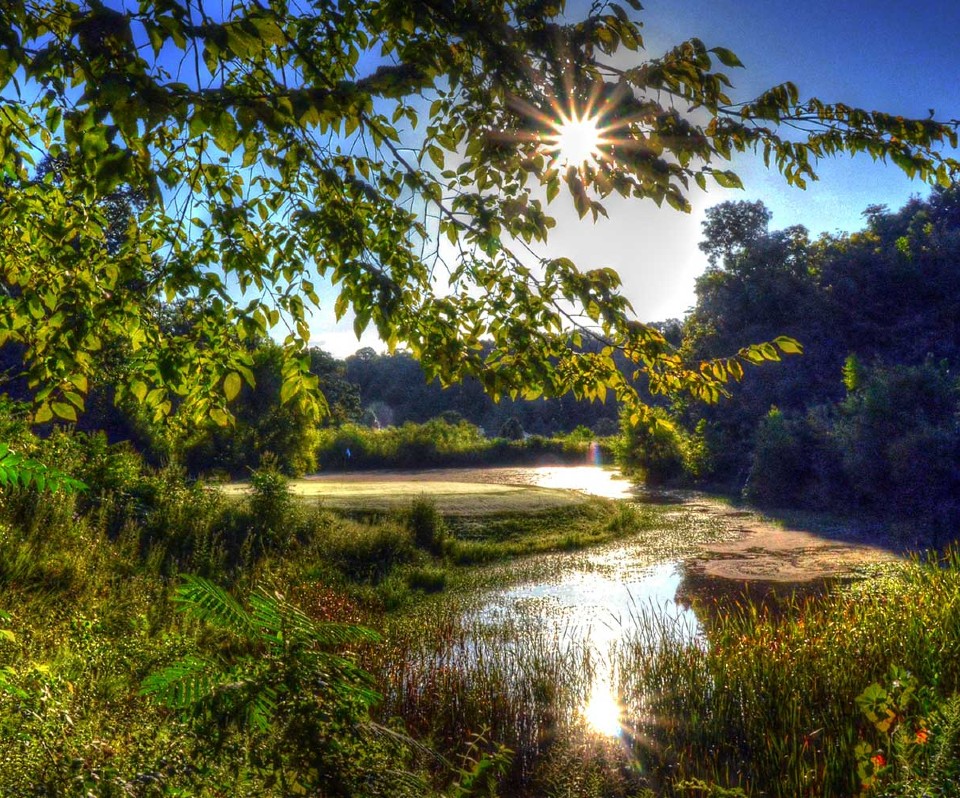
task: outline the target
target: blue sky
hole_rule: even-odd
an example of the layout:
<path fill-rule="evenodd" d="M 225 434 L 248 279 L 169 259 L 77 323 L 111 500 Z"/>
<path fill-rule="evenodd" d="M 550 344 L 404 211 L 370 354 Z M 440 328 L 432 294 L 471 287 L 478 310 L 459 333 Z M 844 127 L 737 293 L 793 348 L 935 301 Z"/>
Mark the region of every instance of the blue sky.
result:
<path fill-rule="evenodd" d="M 647 0 L 641 16 L 648 53 L 655 55 L 693 35 L 711 46 L 725 46 L 737 53 L 746 68 L 729 70 L 735 100 L 748 100 L 766 88 L 790 79 L 798 85 L 801 96 L 924 118 L 932 107 L 940 119 L 960 119 L 960 2 L 886 2 L 806 0 Z M 682 316 L 694 301 L 694 281 L 707 264 L 697 248 L 705 208 L 728 199 L 762 199 L 772 211 L 774 229 L 802 223 L 815 234 L 861 229 L 861 213 L 870 204 L 886 204 L 895 209 L 915 194 L 927 195 L 924 184 L 910 181 L 894 167 L 874 162 L 867 156 L 837 158 L 820 163 L 820 180 L 804 190 L 789 187 L 776 172 L 767 171 L 759 158 L 741 156 L 732 164 L 744 180 L 745 191 L 692 192 L 693 212 L 687 215 L 639 200 L 609 201 L 610 220 L 579 221 L 563 195 L 551 207 L 560 222 L 545 253 L 572 257 L 583 269 L 610 265 L 622 274 L 625 290 L 641 319 L 649 321 Z M 337 329 L 317 318 L 315 342 L 342 357 L 374 339 L 357 342 L 348 324 Z M 568 15 L 574 16 L 589 3 L 569 0 Z"/>

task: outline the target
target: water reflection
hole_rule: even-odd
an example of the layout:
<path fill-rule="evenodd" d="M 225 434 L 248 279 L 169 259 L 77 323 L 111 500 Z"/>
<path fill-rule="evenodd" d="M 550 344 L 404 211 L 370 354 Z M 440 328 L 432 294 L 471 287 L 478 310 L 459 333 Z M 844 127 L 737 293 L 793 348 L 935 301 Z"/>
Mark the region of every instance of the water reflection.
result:
<path fill-rule="evenodd" d="M 588 679 L 582 690 L 583 700 L 577 711 L 580 719 L 591 732 L 612 737 L 620 736 L 623 711 L 614 670 L 615 654 L 619 642 L 642 624 L 659 630 L 666 636 L 680 642 L 690 642 L 701 638 L 701 627 L 694 612 L 674 600 L 682 577 L 680 563 L 671 561 L 641 567 L 620 549 L 608 552 L 587 553 L 581 559 L 579 569 L 563 573 L 557 580 L 520 585 L 494 593 L 476 615 L 477 620 L 492 627 L 506 623 L 531 625 L 543 641 L 552 643 L 569 661 L 582 660 Z"/>
<path fill-rule="evenodd" d="M 623 730 L 621 725 L 623 710 L 623 705 L 615 694 L 610 678 L 598 676 L 594 680 L 590 693 L 582 709 L 582 717 L 590 730 L 604 736 L 615 737 L 619 736 Z"/>
<path fill-rule="evenodd" d="M 516 469 L 518 474 L 528 473 L 531 484 L 544 488 L 570 490 L 610 499 L 627 499 L 635 496 L 635 488 L 629 480 L 621 476 L 618 471 L 600 468 L 594 465 L 587 466 L 559 466 L 524 469 Z"/>

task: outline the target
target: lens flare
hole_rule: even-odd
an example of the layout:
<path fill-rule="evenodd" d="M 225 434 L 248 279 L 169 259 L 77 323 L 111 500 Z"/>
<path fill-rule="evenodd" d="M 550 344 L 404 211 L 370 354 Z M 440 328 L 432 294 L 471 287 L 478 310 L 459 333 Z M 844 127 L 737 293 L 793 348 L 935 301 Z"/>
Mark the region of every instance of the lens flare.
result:
<path fill-rule="evenodd" d="M 546 138 L 547 145 L 545 151 L 553 155 L 555 162 L 561 167 L 589 165 L 595 165 L 602 157 L 601 147 L 604 140 L 596 118 L 587 116 L 579 117 L 575 116 L 567 117 L 562 114 L 559 122 L 555 124 L 555 133 Z"/>

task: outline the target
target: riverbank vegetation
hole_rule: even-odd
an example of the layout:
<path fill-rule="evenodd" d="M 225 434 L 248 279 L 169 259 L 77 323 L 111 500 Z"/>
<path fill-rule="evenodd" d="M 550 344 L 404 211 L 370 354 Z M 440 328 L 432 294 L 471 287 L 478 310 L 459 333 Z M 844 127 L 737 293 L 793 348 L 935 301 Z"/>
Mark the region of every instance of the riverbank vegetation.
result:
<path fill-rule="evenodd" d="M 672 524 L 689 546 L 716 530 L 682 528 L 666 509 L 584 500 L 527 513 L 444 513 L 420 499 L 401 509 L 336 510 L 290 495 L 284 477 L 317 469 L 442 465 L 583 455 L 590 438 L 611 436 L 616 402 L 625 416 L 624 459 L 655 481 L 693 475 L 769 501 L 923 516 L 946 538 L 959 522 L 955 383 L 957 333 L 958 123 L 898 116 L 804 97 L 790 81 L 744 96 L 726 73 L 743 66 L 734 53 L 692 37 L 660 55 L 645 50 L 637 0 L 575 9 L 540 1 L 224 3 L 10 2 L 0 11 L 0 373 L 0 794 L 33 798 L 528 796 L 635 798 L 658 794 L 919 795 L 953 782 L 957 747 L 958 563 L 953 555 L 771 615 L 720 607 L 695 640 L 672 637 L 669 619 L 647 623 L 613 663 L 632 726 L 621 740 L 573 735 L 585 689 L 611 665 L 529 624 L 491 629 L 458 612 L 453 599 L 498 575 L 485 567 L 523 554 L 568 551 L 631 536 L 654 550 Z M 941 188 L 897 214 L 869 209 L 866 232 L 812 242 L 798 227 L 770 235 L 762 207 L 726 204 L 709 216 L 704 250 L 714 267 L 698 282 L 698 307 L 683 327 L 639 321 L 614 269 L 581 268 L 548 242 L 560 206 L 595 221 L 622 197 L 691 210 L 689 191 L 742 186 L 730 158 L 757 153 L 795 187 L 815 179 L 820 158 L 863 153 Z M 402 352 L 383 358 L 367 349 L 342 364 L 310 346 L 311 324 L 326 312 Z M 230 496 L 195 477 L 249 477 L 249 493 Z M 743 381 L 737 407 L 700 408 Z M 571 127 L 588 131 L 587 153 L 566 151 Z M 752 366 L 790 359 L 777 378 Z"/>
<path fill-rule="evenodd" d="M 35 488 L 6 488 L 0 508 L 0 605 L 4 609 L 0 690 L 0 795 L 289 795 L 302 791 L 349 795 L 460 795 L 462 755 L 497 753 L 480 747 L 451 750 L 452 764 L 425 754 L 392 718 L 375 718 L 377 687 L 357 664 L 358 649 L 374 645 L 378 637 L 366 627 L 378 624 L 385 605 L 410 600 L 415 591 L 442 589 L 446 571 L 438 554 L 444 537 L 429 509 L 360 522 L 307 508 L 289 497 L 278 473 L 256 474 L 252 496 L 239 503 L 170 472 L 143 471 L 138 457 L 126 448 L 108 447 L 102 437 L 61 433 L 34 444 L 41 456 L 84 478 L 89 488 L 81 493 L 41 493 Z"/>
<path fill-rule="evenodd" d="M 524 464 L 612 462 L 616 436 L 598 437 L 594 431 L 580 425 L 568 433 L 558 432 L 548 437 L 538 435 L 524 436 L 522 428 L 512 437 L 489 437 L 479 428 L 464 420 L 450 422 L 439 417 L 421 424 L 406 422 L 402 426 L 378 429 L 352 424 L 320 430 L 317 459 L 322 470 L 348 470 L 386 468 L 420 468 L 513 465 Z"/>
<path fill-rule="evenodd" d="M 655 548 L 683 512 L 674 506 L 618 505 L 592 501 L 539 515 L 461 519 L 416 501 L 401 513 L 345 516 L 294 498 L 277 472 L 258 472 L 248 496 L 238 499 L 185 480 L 181 472 L 145 469 L 138 456 L 99 437 L 63 432 L 41 441 L 21 432 L 20 447 L 83 478 L 89 489 L 75 494 L 7 486 L 0 507 L 0 729 L 6 742 L 0 760 L 0 793 L 15 795 L 289 795 L 302 788 L 332 795 L 465 795 L 485 784 L 483 794 L 587 796 L 696 795 L 698 783 L 743 789 L 747 795 L 853 795 L 868 783 L 871 795 L 917 795 L 955 777 L 948 758 L 960 743 L 955 694 L 960 686 L 960 557 L 902 565 L 828 595 L 766 611 L 748 603 L 701 612 L 704 638 L 677 637 L 668 619 L 642 616 L 609 663 L 599 662 L 587 647 L 521 623 L 483 624 L 467 612 L 472 590 L 501 583 L 508 571 L 467 569 L 522 553 L 591 545 L 627 534 Z M 584 692 L 613 665 L 612 681 L 624 707 L 622 738 L 601 738 L 583 727 Z M 674 535 L 675 545 L 696 546 L 694 527 Z"/>

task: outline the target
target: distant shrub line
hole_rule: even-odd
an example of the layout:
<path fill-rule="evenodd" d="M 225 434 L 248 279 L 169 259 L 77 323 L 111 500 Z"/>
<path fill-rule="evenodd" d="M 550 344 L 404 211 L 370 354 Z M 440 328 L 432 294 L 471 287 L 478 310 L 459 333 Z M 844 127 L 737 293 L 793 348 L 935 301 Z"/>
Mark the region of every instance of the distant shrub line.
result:
<path fill-rule="evenodd" d="M 332 471 L 395 468 L 421 468 L 537 464 L 545 461 L 584 463 L 589 456 L 595 436 L 590 430 L 580 427 L 570 433 L 549 438 L 536 435 L 514 440 L 501 437 L 487 438 L 479 428 L 467 422 L 449 423 L 438 418 L 422 424 L 408 422 L 399 427 L 376 429 L 354 424 L 321 430 L 316 459 L 321 470 Z M 598 441 L 605 462 L 612 462 L 612 438 Z"/>

